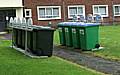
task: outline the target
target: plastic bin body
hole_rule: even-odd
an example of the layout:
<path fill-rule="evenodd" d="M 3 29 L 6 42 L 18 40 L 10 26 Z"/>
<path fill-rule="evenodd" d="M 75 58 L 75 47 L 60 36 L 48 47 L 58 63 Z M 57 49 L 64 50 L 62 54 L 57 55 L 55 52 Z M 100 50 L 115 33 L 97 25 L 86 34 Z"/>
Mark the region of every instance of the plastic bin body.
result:
<path fill-rule="evenodd" d="M 25 30 L 22 30 L 22 33 L 21 38 L 22 36 L 21 41 L 21 47 L 24 51 L 25 47 Z"/>
<path fill-rule="evenodd" d="M 94 25 L 96 26 L 87 26 L 79 27 L 80 41 L 81 49 L 86 50 L 90 50 L 95 48 L 96 44 L 99 44 L 99 37 L 98 39 L 99 35 L 98 33 L 99 29 L 99 25 Z"/>
<path fill-rule="evenodd" d="M 65 29 L 64 27 L 65 31 L 65 34 L 66 46 L 71 47 L 73 46 L 72 41 L 72 30 L 70 25 L 69 24 L 67 25 L 68 24 L 64 25 Z"/>
<path fill-rule="evenodd" d="M 30 50 L 34 49 L 33 48 L 33 39 L 34 35 L 33 37 L 33 31 L 27 31 L 27 48 Z"/>
<path fill-rule="evenodd" d="M 17 47 L 20 47 L 21 49 L 22 45 L 22 30 L 21 29 L 17 29 Z"/>
<path fill-rule="evenodd" d="M 65 29 L 63 25 L 58 25 L 59 35 L 60 40 L 60 44 L 64 46 L 66 45 L 65 34 Z"/>
<path fill-rule="evenodd" d="M 66 46 L 70 46 L 76 48 L 81 48 L 83 50 L 90 50 L 96 48 L 96 45 L 99 45 L 99 27 L 100 23 L 91 23 L 77 22 L 63 22 L 60 24 L 64 24 L 65 35 L 66 45 Z"/>
<path fill-rule="evenodd" d="M 32 33 L 34 32 L 30 31 L 27 31 L 27 49 L 31 50 L 32 48 L 32 43 L 33 45 L 32 39 L 33 41 L 32 36 L 33 38 Z M 21 38 L 22 36 L 21 41 L 21 47 L 24 51 L 25 47 L 26 37 L 26 30 L 22 30 L 22 33 Z"/>
<path fill-rule="evenodd" d="M 37 55 L 40 56 L 50 56 L 48 57 L 52 56 L 53 46 L 53 40 L 54 30 L 44 29 L 34 29 L 33 32 L 33 47 L 32 52 Z"/>
<path fill-rule="evenodd" d="M 73 27 L 72 25 L 72 39 L 73 47 L 76 48 L 81 48 L 80 42 L 79 29 L 75 24 Z"/>
<path fill-rule="evenodd" d="M 18 38 L 18 34 L 17 29 L 13 28 L 13 45 L 16 46 L 18 45 L 18 40 L 17 42 Z"/>

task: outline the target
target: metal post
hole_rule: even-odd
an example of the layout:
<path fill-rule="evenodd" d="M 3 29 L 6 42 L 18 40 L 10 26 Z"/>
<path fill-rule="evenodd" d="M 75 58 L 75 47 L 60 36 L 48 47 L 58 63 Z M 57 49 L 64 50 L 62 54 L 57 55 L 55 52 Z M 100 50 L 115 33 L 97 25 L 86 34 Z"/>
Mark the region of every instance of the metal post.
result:
<path fill-rule="evenodd" d="M 26 24 L 25 33 L 25 52 L 27 52 L 27 35 L 28 23 Z"/>
<path fill-rule="evenodd" d="M 13 37 L 14 35 L 13 30 L 13 26 L 12 28 L 12 34 L 11 32 L 12 38 L 12 49 L 13 47 Z"/>
<path fill-rule="evenodd" d="M 14 33 L 13 32 L 13 28 L 14 24 L 13 26 L 14 21 L 12 17 L 11 16 L 10 21 L 8 27 L 10 27 L 12 29 L 12 33 L 11 34 L 12 36 L 11 43 L 13 49 L 13 39 Z"/>

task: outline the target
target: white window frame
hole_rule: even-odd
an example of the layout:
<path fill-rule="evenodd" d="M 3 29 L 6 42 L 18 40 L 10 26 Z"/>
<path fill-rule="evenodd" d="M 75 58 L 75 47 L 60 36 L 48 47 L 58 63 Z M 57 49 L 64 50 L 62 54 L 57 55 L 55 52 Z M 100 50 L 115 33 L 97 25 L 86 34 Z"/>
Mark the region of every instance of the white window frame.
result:
<path fill-rule="evenodd" d="M 48 20 L 57 19 L 61 19 L 61 6 L 37 6 L 37 12 L 38 20 Z M 51 18 L 40 18 L 39 15 L 40 17 L 39 12 L 40 7 L 41 8 L 58 8 L 59 10 L 59 17 Z M 46 10 L 45 9 L 45 11 L 46 11 Z"/>
<path fill-rule="evenodd" d="M 24 9 L 25 13 L 25 17 L 32 17 L 32 9 Z M 27 15 L 27 13 L 25 12 L 29 11 L 29 15 Z"/>
<path fill-rule="evenodd" d="M 114 13 L 114 16 L 120 16 L 120 14 L 119 15 L 115 15 L 115 6 L 120 6 L 120 4 L 119 5 L 113 5 L 113 13 Z M 120 12 L 119 13 L 120 13 Z"/>
<path fill-rule="evenodd" d="M 70 9 L 69 8 L 72 7 L 78 7 L 76 8 L 81 7 L 83 8 L 83 14 L 78 14 L 78 13 L 75 15 L 83 15 L 85 18 L 85 5 L 70 5 L 69 7 L 68 5 L 68 18 L 72 18 L 74 17 L 70 17 Z"/>
<path fill-rule="evenodd" d="M 92 5 L 93 11 L 93 15 L 99 14 L 100 15 L 103 17 L 108 17 L 109 16 L 108 11 L 108 5 Z M 105 6 L 106 8 L 106 15 L 102 15 L 99 13 L 95 13 L 94 11 L 94 7 L 100 7 L 101 6 Z M 98 10 L 99 12 L 99 9 Z"/>

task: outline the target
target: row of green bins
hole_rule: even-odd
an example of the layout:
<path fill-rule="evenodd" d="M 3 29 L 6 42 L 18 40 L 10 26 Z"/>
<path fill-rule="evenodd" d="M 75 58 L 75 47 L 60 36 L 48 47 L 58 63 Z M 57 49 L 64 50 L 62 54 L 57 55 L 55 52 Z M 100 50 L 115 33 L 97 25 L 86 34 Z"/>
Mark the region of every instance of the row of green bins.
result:
<path fill-rule="evenodd" d="M 67 39 L 61 41 L 66 41 L 66 46 L 71 46 L 75 48 L 80 48 L 84 50 L 91 50 L 91 49 L 99 47 L 98 35 L 99 31 L 98 33 L 99 29 L 99 23 L 88 23 L 74 22 L 63 22 L 58 24 L 58 28 L 60 28 L 59 25 L 63 24 L 62 27 L 63 25 L 63 29 L 66 30 L 62 32 L 66 34 L 63 36 L 60 35 L 60 38 L 63 37 Z"/>
<path fill-rule="evenodd" d="M 79 31 L 75 31 L 79 29 L 75 27 L 77 26 L 72 24 L 75 22 L 62 22 L 58 24 L 59 33 L 60 39 L 60 44 L 65 46 L 77 48 L 81 48 L 79 46 L 79 40 L 78 42 L 79 35 L 75 33 Z"/>

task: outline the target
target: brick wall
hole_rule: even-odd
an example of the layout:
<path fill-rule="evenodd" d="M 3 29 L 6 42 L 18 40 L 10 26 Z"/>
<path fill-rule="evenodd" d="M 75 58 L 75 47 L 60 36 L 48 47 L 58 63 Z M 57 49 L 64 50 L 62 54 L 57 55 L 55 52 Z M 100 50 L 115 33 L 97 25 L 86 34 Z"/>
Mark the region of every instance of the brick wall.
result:
<path fill-rule="evenodd" d="M 58 22 L 63 21 L 67 21 L 68 19 L 68 15 L 67 6 L 70 5 L 85 5 L 85 12 L 86 16 L 88 14 L 93 14 L 92 11 L 93 11 L 92 9 L 92 5 L 108 5 L 109 16 L 105 18 L 104 17 L 104 22 L 107 23 L 112 23 L 113 17 L 113 13 L 112 15 L 113 11 L 112 13 L 112 0 L 30 0 L 24 0 L 25 8 L 31 8 L 32 10 L 32 16 L 34 24 L 39 25 L 48 25 L 48 21 L 49 22 L 51 21 L 53 25 L 56 25 Z M 62 19 L 58 20 L 49 20 L 41 21 L 43 20 L 38 20 L 37 15 L 37 6 L 57 6 L 55 5 L 61 6 Z M 120 22 L 118 21 L 120 21 L 120 17 L 114 17 L 114 21 Z M 120 0 L 113 0 L 114 1 L 113 3 L 116 4 L 120 4 Z M 65 12 L 63 9 L 63 1 L 64 1 Z"/>

